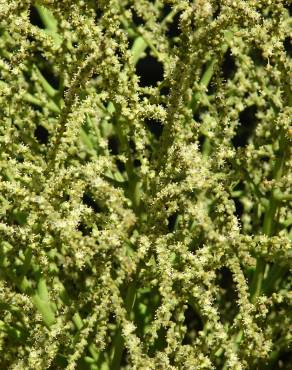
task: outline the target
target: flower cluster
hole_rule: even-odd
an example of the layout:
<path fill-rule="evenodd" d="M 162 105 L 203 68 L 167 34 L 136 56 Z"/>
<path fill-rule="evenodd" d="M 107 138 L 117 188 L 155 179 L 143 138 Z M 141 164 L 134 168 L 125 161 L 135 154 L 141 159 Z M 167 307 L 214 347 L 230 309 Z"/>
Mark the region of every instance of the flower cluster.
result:
<path fill-rule="evenodd" d="M 291 3 L 283 0 L 41 0 L 0 0 L 0 365 L 1 369 L 21 370 L 64 369 L 107 370 L 130 369 L 144 370 L 169 369 L 288 369 L 291 338 L 291 279 L 289 275 L 292 259 L 292 182 Z"/>

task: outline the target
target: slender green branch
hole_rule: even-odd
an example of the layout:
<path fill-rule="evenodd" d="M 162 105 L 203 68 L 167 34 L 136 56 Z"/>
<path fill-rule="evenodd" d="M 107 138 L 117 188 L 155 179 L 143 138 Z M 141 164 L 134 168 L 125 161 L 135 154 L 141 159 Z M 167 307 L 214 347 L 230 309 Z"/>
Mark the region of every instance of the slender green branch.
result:
<path fill-rule="evenodd" d="M 260 257 L 257 261 L 256 270 L 255 270 L 251 286 L 251 297 L 252 303 L 261 294 L 265 271 L 266 267 L 266 264 Z M 269 236 L 273 235 L 274 229 L 274 220 L 279 202 L 272 194 L 268 207 L 265 213 L 262 230 L 263 234 Z M 281 178 L 283 171 L 285 159 L 285 152 L 286 140 L 284 134 L 282 133 L 279 140 L 279 151 L 277 159 L 275 163 L 273 174 L 274 179 L 278 180 Z"/>
<path fill-rule="evenodd" d="M 120 327 L 118 327 L 113 343 L 112 347 L 111 360 L 111 364 L 110 369 L 112 370 L 116 370 L 120 369 L 121 360 L 124 347 L 124 340 L 122 335 L 122 331 Z M 137 283 L 133 282 L 129 285 L 127 292 L 125 300 L 125 306 L 127 313 L 127 318 L 130 318 L 130 314 L 132 309 L 135 302 L 136 294 L 136 284 Z"/>

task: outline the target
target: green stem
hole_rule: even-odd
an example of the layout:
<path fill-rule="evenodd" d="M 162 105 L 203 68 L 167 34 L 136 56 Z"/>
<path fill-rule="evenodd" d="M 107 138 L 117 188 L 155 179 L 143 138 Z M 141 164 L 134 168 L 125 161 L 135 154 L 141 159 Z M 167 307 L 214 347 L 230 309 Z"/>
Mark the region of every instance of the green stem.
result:
<path fill-rule="evenodd" d="M 138 61 L 141 57 L 147 46 L 147 45 L 143 37 L 140 36 L 136 38 L 134 42 L 131 50 L 133 63 L 136 65 Z"/>
<path fill-rule="evenodd" d="M 211 149 L 211 143 L 209 138 L 207 137 L 206 137 L 204 142 L 203 144 L 203 148 L 202 153 L 204 158 L 207 158 L 209 156 Z"/>
<path fill-rule="evenodd" d="M 255 302 L 256 298 L 260 295 L 262 291 L 268 291 L 272 286 L 275 282 L 274 278 L 277 277 L 276 281 L 281 276 L 283 271 L 281 269 L 281 274 L 278 270 L 271 269 L 268 276 L 266 280 L 266 284 L 267 285 L 263 284 L 265 269 L 266 271 L 266 263 L 260 258 L 258 258 L 256 268 L 253 277 L 250 290 L 251 302 Z M 262 231 L 265 235 L 269 236 L 273 235 L 274 229 L 273 221 L 276 213 L 278 204 L 278 200 L 274 196 L 274 189 L 272 195 L 269 201 L 268 206 L 265 213 Z M 285 159 L 285 152 L 284 152 L 286 140 L 285 139 L 284 133 L 282 133 L 279 140 L 279 154 L 277 159 L 275 165 L 273 173 L 273 178 L 277 180 L 281 178 L 283 170 Z M 241 330 L 234 337 L 234 347 L 237 351 L 243 336 L 243 331 Z M 227 366 L 226 362 L 224 363 L 223 370 L 227 370 Z"/>
<path fill-rule="evenodd" d="M 116 370 L 120 369 L 120 365 L 122 357 L 122 355 L 124 347 L 124 340 L 122 336 L 122 332 L 120 327 L 119 327 L 116 334 L 113 344 L 111 358 L 111 364 L 110 369 L 112 370 Z M 127 318 L 129 318 L 133 307 L 135 302 L 136 294 L 136 284 L 137 283 L 133 282 L 129 285 L 127 292 L 127 294 L 125 300 L 125 305 L 127 313 Z"/>
<path fill-rule="evenodd" d="M 53 15 L 44 7 L 40 5 L 35 5 L 36 10 L 37 10 L 40 17 L 44 25 L 48 30 L 52 31 L 57 32 L 57 22 Z"/>
<path fill-rule="evenodd" d="M 49 307 L 49 302 L 46 301 L 40 298 L 38 294 L 35 294 L 32 298 L 32 300 L 38 311 L 41 313 L 44 323 L 49 327 L 55 323 L 55 317 L 53 312 L 50 306 Z"/>
<path fill-rule="evenodd" d="M 266 268 L 266 264 L 264 260 L 260 258 L 258 258 L 251 286 L 251 301 L 254 302 L 257 297 L 261 294 L 264 277 L 265 272 Z M 274 220 L 279 202 L 273 195 L 274 190 L 273 189 L 269 203 L 268 207 L 265 213 L 262 231 L 265 235 L 269 236 L 273 235 L 274 229 Z M 284 152 L 286 139 L 283 132 L 280 137 L 279 144 L 279 154 L 274 167 L 273 176 L 274 180 L 278 180 L 281 178 L 283 170 L 285 159 L 285 154 Z"/>
<path fill-rule="evenodd" d="M 200 83 L 201 86 L 207 88 L 213 76 L 214 72 L 214 68 L 218 60 L 217 58 L 213 58 L 208 62 L 204 72 L 201 78 Z M 193 111 L 194 114 L 197 108 L 197 103 L 202 93 L 199 91 L 195 93 L 194 92 L 190 105 Z M 226 29 L 225 34 L 225 40 L 229 42 L 232 38 L 232 32 Z M 223 54 L 225 54 L 228 48 L 228 44 L 224 43 L 221 49 Z"/>
<path fill-rule="evenodd" d="M 43 88 L 50 98 L 55 98 L 58 93 L 58 90 L 54 89 L 49 82 L 45 79 L 43 75 L 39 69 L 35 64 L 33 67 Z"/>
<path fill-rule="evenodd" d="M 25 101 L 34 105 L 42 107 L 46 107 L 45 106 L 51 111 L 58 114 L 60 113 L 60 110 L 58 106 L 52 101 L 51 100 L 46 104 L 41 101 L 30 94 L 29 93 L 25 93 L 23 97 L 24 101 Z"/>
<path fill-rule="evenodd" d="M 128 188 L 126 191 L 128 198 L 131 200 L 133 209 L 137 215 L 140 211 L 141 186 L 139 180 L 134 168 L 132 157 L 127 137 L 124 133 L 124 130 L 119 127 L 123 122 L 123 117 L 120 116 L 121 107 L 117 103 L 114 107 L 115 112 L 114 119 L 116 123 L 116 131 L 121 148 L 121 152 L 125 152 L 127 155 L 127 160 L 125 164 L 126 171 L 128 179 Z"/>
<path fill-rule="evenodd" d="M 288 270 L 289 269 L 282 266 L 277 265 L 273 265 L 269 272 L 268 276 L 263 285 L 263 291 L 266 295 L 270 295 L 274 286 L 285 274 Z"/>
<path fill-rule="evenodd" d="M 59 44 L 63 41 L 59 33 L 58 35 L 58 25 L 57 21 L 51 12 L 43 6 L 36 4 L 35 7 L 41 19 L 41 20 L 45 27 L 44 32 L 51 36 L 56 44 L 57 45 L 61 45 Z"/>

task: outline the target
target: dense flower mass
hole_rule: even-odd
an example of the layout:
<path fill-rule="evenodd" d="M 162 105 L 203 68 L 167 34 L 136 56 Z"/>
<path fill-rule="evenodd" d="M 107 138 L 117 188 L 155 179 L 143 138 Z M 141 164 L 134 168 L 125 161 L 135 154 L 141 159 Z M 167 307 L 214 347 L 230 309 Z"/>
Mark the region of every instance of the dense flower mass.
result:
<path fill-rule="evenodd" d="M 291 337 L 292 182 L 291 0 L 0 0 L 0 368 L 18 370 L 68 369 L 103 370 L 134 369 L 140 370 L 261 369 L 289 369 Z"/>

